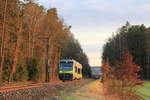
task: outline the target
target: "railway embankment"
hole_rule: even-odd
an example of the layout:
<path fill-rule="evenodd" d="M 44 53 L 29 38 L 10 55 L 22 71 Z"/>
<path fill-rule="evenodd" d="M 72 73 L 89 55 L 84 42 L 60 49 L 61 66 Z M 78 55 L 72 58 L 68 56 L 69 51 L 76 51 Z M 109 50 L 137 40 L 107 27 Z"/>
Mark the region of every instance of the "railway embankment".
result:
<path fill-rule="evenodd" d="M 48 84 L 42 85 L 38 87 L 32 87 L 23 89 L 5 92 L 0 92 L 0 100 L 46 100 L 48 98 L 52 100 L 59 100 L 56 98 L 63 94 L 64 91 L 70 91 L 76 88 L 82 87 L 84 85 L 89 83 L 93 81 L 94 80 L 87 79 L 83 79 L 85 80 L 82 80 L 68 81 L 55 84 Z"/>

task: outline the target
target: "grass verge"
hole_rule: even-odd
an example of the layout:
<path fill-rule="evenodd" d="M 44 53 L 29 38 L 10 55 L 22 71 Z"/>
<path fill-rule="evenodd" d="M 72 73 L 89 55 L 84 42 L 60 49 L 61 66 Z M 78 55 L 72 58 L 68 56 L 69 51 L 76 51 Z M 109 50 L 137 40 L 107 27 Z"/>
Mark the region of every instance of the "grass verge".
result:
<path fill-rule="evenodd" d="M 142 100 L 150 100 L 150 81 L 145 81 L 144 85 L 142 86 L 137 87 L 137 94 L 142 97 Z"/>

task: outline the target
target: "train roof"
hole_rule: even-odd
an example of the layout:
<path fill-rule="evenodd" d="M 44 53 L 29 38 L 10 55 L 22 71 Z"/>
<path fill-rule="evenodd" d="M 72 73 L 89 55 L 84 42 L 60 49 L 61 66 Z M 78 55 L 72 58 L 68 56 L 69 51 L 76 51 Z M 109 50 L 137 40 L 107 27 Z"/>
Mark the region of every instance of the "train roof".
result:
<path fill-rule="evenodd" d="M 60 62 L 78 62 L 76 60 L 72 59 L 62 59 L 64 60 L 60 60 Z"/>
<path fill-rule="evenodd" d="M 73 59 L 62 59 L 64 60 L 60 60 L 60 62 L 73 62 L 81 66 L 82 69 L 82 64 L 81 64 L 77 61 Z"/>

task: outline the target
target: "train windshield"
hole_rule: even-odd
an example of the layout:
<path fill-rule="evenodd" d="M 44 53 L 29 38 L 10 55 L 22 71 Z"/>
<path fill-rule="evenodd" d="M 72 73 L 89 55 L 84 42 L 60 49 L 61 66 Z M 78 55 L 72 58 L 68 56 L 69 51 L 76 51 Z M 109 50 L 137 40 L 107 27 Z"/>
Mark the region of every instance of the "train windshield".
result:
<path fill-rule="evenodd" d="M 66 62 L 68 63 L 64 62 L 66 63 L 62 62 L 60 64 L 60 68 L 58 69 L 63 70 L 72 70 L 72 67 L 73 63 L 71 62 Z"/>

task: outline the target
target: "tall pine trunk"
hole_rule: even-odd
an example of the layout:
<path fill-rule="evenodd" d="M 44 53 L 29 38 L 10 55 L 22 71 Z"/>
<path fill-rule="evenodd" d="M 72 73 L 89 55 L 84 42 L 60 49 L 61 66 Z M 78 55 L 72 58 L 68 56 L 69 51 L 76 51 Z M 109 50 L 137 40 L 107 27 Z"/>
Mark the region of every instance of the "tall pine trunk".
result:
<path fill-rule="evenodd" d="M 1 52 L 0 50 L 1 57 L 0 70 L 0 82 L 2 82 L 3 66 L 4 64 L 5 52 L 4 54 L 5 42 L 5 28 L 6 18 L 7 4 L 8 3 L 7 0 L 5 2 L 4 15 L 3 23 L 2 30 L 2 39 Z"/>
<path fill-rule="evenodd" d="M 9 84 L 12 80 L 13 75 L 16 71 L 16 68 L 18 59 L 19 47 L 19 42 L 17 38 L 17 41 L 16 46 L 14 54 L 13 63 L 10 75 L 9 76 Z"/>
<path fill-rule="evenodd" d="M 13 57 L 13 63 L 11 68 L 11 72 L 9 76 L 9 81 L 8 79 L 9 83 L 12 81 L 13 77 L 13 75 L 16 71 L 16 70 L 18 59 L 19 52 L 20 50 L 19 49 L 21 40 L 20 42 L 20 38 L 22 37 L 20 37 L 22 30 L 22 21 L 21 19 L 19 26 L 19 31 L 17 33 L 17 39 L 16 43 L 15 50 Z M 18 19 L 18 21 L 19 21 L 19 20 Z"/>

